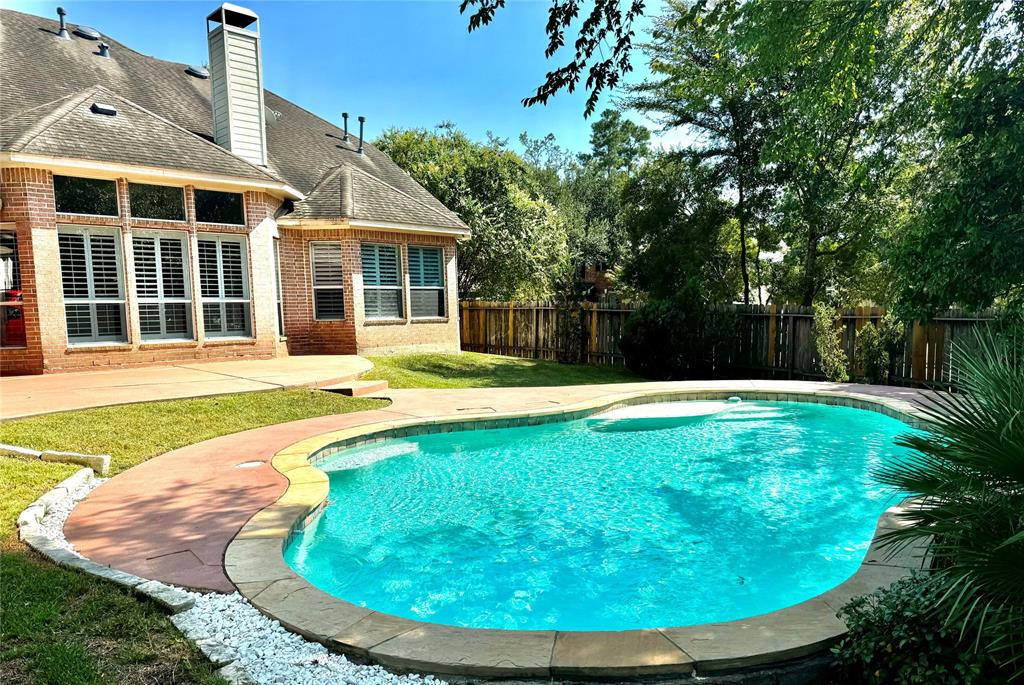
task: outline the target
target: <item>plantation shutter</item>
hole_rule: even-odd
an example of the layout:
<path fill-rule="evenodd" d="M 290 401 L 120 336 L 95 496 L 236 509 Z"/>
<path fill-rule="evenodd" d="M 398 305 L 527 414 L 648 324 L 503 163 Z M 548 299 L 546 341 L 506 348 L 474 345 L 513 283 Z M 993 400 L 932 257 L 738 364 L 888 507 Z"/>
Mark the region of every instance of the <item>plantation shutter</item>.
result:
<path fill-rule="evenodd" d="M 441 249 L 436 247 L 408 246 L 408 263 L 410 282 L 410 313 L 413 318 L 443 317 L 445 313 L 444 307 L 443 272 L 443 254 Z"/>
<path fill-rule="evenodd" d="M 198 241 L 198 258 L 205 334 L 211 337 L 251 337 L 251 303 L 248 286 L 246 242 L 244 236 L 207 236 Z"/>
<path fill-rule="evenodd" d="M 401 318 L 402 314 L 401 281 L 399 263 L 399 251 L 397 246 L 389 245 L 363 244 L 361 248 L 361 258 L 363 274 L 364 312 L 367 319 L 390 319 Z"/>
<path fill-rule="evenodd" d="M 188 285 L 185 237 L 159 236 L 138 231 L 133 237 L 133 245 L 140 330 L 143 339 L 176 338 L 192 338 L 190 289 Z"/>
<path fill-rule="evenodd" d="M 312 275 L 314 303 L 314 317 L 318 320 L 344 320 L 344 281 L 342 267 L 340 242 L 312 242 L 311 247 Z"/>
<path fill-rule="evenodd" d="M 118 242 L 120 233 L 115 229 L 98 228 L 60 227 L 58 231 L 58 243 L 61 265 L 62 288 L 65 302 L 65 318 L 69 342 L 125 341 L 124 307 Z"/>

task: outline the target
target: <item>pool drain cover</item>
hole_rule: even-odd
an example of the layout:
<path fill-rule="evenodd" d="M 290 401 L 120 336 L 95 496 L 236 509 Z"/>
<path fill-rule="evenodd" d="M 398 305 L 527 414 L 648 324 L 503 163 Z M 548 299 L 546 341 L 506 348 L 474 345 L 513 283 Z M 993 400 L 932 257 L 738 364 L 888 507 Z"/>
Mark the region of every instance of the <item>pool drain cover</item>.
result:
<path fill-rule="evenodd" d="M 256 468 L 263 465 L 265 463 L 262 461 L 246 461 L 236 465 L 235 468 L 244 469 Z"/>

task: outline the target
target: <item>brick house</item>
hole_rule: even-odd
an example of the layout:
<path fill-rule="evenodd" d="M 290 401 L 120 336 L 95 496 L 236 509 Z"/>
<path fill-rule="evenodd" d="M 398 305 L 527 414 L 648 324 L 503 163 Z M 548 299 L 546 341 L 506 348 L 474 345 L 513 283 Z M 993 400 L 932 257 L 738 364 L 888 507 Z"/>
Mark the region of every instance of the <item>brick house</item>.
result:
<path fill-rule="evenodd" d="M 358 132 L 330 123 L 263 88 L 258 17 L 248 9 L 225 3 L 208 16 L 209 67 L 189 66 L 146 57 L 88 27 L 6 10 L 0 11 L 0 281 L 0 373 L 34 373 L 212 358 L 368 353 L 404 350 L 457 351 L 459 346 L 456 243 L 470 236 L 467 226 L 381 152 L 362 140 L 362 120 Z"/>

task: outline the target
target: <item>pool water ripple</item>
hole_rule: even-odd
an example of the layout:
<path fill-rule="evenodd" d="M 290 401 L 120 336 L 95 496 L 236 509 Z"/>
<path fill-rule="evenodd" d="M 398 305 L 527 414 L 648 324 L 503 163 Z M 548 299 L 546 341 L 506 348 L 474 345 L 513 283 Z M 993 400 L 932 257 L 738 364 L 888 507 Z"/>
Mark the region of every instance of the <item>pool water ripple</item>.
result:
<path fill-rule="evenodd" d="M 391 440 L 346 451 L 321 466 L 330 476 L 330 506 L 285 550 L 288 563 L 313 584 L 339 597 L 380 611 L 419 620 L 477 628 L 611 630 L 687 625 L 736 619 L 782 608 L 825 592 L 855 573 L 867 549 L 878 517 L 894 498 L 870 479 L 871 470 L 902 454 L 893 438 L 910 430 L 905 424 L 875 412 L 805 403 L 747 402 L 715 415 L 680 419 L 672 428 L 632 431 L 626 418 L 608 431 L 595 419 L 514 428 L 445 433 Z"/>

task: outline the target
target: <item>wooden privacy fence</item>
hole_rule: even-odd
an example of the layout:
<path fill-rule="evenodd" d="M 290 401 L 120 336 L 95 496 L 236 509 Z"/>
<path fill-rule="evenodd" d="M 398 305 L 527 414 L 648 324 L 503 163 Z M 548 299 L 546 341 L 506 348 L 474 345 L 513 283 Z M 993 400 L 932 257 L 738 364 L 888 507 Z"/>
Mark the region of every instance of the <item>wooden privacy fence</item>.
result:
<path fill-rule="evenodd" d="M 462 350 L 539 359 L 579 361 L 596 364 L 622 364 L 624 360 L 619 347 L 623 326 L 634 306 L 611 299 L 569 307 L 541 301 L 516 303 L 470 300 L 461 302 L 461 336 Z M 716 357 L 721 376 L 822 379 L 812 332 L 813 311 L 812 307 L 760 305 L 718 305 L 716 309 L 734 314 L 736 335 Z M 890 362 L 890 383 L 910 385 L 925 384 L 942 386 L 956 383 L 959 371 L 950 359 L 954 342 L 971 343 L 974 330 L 996 316 L 994 310 L 972 314 L 953 309 L 940 313 L 929 323 L 906 325 L 902 343 Z M 857 334 L 866 323 L 883 318 L 884 308 L 859 307 L 841 312 L 842 343 L 853 369 L 857 355 Z"/>

